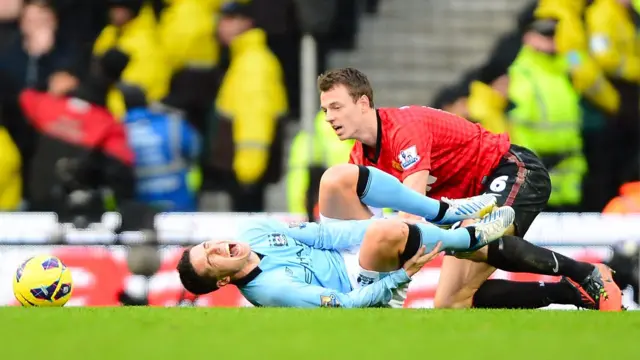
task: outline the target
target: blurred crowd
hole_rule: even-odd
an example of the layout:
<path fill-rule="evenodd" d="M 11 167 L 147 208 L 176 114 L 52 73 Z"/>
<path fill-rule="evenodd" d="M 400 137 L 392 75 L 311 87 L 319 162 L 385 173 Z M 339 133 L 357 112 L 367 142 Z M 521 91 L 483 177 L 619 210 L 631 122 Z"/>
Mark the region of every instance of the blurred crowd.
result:
<path fill-rule="evenodd" d="M 311 34 L 317 42 L 318 73 L 324 71 L 331 50 L 355 50 L 359 21 L 364 11 L 375 15 L 378 0 L 5 0 L 0 10 L 0 211 L 55 211 L 64 218 L 94 218 L 107 210 L 134 211 L 146 220 L 159 211 L 198 211 L 200 193 L 225 191 L 231 198 L 231 211 L 264 211 L 266 186 L 286 179 L 288 211 L 317 217 L 316 202 L 320 176 L 328 166 L 346 161 L 352 142 L 339 142 L 319 112 L 313 133 L 299 132 L 291 144 L 285 143 L 285 129 L 300 118 L 300 41 L 303 34 Z M 430 105 L 455 113 L 496 132 L 509 132 L 513 142 L 535 150 L 552 174 L 553 191 L 548 211 L 591 211 L 636 212 L 640 209 L 640 36 L 640 0 L 541 0 L 532 2 L 518 15 L 518 26 L 498 39 L 486 62 L 462 75 L 458 82 L 442 89 Z"/>
<path fill-rule="evenodd" d="M 553 188 L 547 212 L 608 212 L 623 213 L 640 212 L 640 54 L 640 0 L 540 0 L 529 2 L 517 16 L 517 26 L 497 39 L 485 62 L 461 75 L 459 81 L 440 90 L 430 105 L 454 113 L 481 124 L 491 132 L 508 132 L 513 142 L 531 149 L 539 155 L 550 172 Z M 306 147 L 306 134 L 300 134 L 293 143 L 290 169 L 307 168 L 290 172 L 289 188 L 290 210 L 314 215 L 314 202 L 305 199 L 314 199 L 321 174 L 326 167 L 346 160 L 350 145 L 337 143 L 329 130 L 323 129 L 321 115 L 316 121 L 315 148 L 312 160 Z M 312 185 L 306 198 L 295 184 L 307 183 L 310 175 Z"/>
<path fill-rule="evenodd" d="M 375 14 L 379 0 L 3 0 L 0 9 L 0 211 L 55 211 L 63 221 L 82 226 L 98 220 L 105 211 L 116 210 L 123 214 L 121 230 L 148 228 L 157 212 L 201 210 L 200 194 L 224 191 L 231 199 L 230 211 L 264 212 L 266 186 L 285 180 L 288 211 L 316 218 L 319 181 L 326 167 L 346 161 L 353 142 L 340 142 L 319 112 L 312 133 L 302 129 L 290 144 L 285 142 L 285 128 L 300 119 L 300 63 L 301 37 L 306 33 L 316 39 L 318 72 L 324 71 L 331 50 L 357 50 L 356 38 L 363 13 Z M 518 15 L 518 27 L 498 38 L 485 63 L 462 74 L 459 81 L 441 90 L 429 105 L 456 113 L 495 132 L 508 132 L 513 142 L 530 148 L 540 156 L 551 173 L 553 190 L 548 211 L 640 212 L 640 0 L 541 0 L 532 2 Z M 637 248 L 616 247 L 611 265 L 618 270 L 616 281 L 623 287 L 634 286 L 638 295 Z M 132 272 L 149 277 L 159 265 L 155 247 L 130 252 Z M 137 299 L 123 299 L 122 303 L 137 304 Z"/>
<path fill-rule="evenodd" d="M 354 48 L 360 1 L 262 0 L 4 0 L 0 12 L 0 211 L 55 211 L 65 219 L 83 217 L 89 222 L 107 209 L 149 214 L 161 211 L 197 211 L 200 191 L 222 191 L 231 195 L 231 211 L 263 211 L 266 185 L 280 181 L 284 172 L 284 128 L 299 119 L 300 45 L 302 34 L 310 34 L 316 39 L 318 71 L 323 71 L 329 51 Z M 376 0 L 367 2 L 368 9 L 374 9 Z"/>
<path fill-rule="evenodd" d="M 638 35 L 640 27 L 640 0 L 541 0 L 531 2 L 518 16 L 516 28 L 498 39 L 486 62 L 462 75 L 459 82 L 441 90 L 432 105 L 461 115 L 495 132 L 508 132 L 513 142 L 528 147 L 537 153 L 550 171 L 553 187 L 548 211 L 565 211 L 598 212 L 603 211 L 640 212 L 639 174 L 640 170 L 640 44 Z"/>

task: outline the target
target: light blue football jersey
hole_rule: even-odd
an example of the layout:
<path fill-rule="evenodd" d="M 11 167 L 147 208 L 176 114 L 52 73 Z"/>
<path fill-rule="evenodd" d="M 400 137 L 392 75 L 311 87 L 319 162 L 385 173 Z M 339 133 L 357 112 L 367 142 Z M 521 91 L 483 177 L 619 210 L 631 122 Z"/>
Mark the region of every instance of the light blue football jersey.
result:
<path fill-rule="evenodd" d="M 409 278 L 403 269 L 386 274 L 381 280 L 365 286 L 353 288 L 341 252 L 360 246 L 367 227 L 373 220 L 355 221 L 338 221 L 319 224 L 315 223 L 303 223 L 292 227 L 275 219 L 256 219 L 246 224 L 239 235 L 239 239 L 249 243 L 253 251 L 261 256 L 260 266 L 249 275 L 245 281 L 240 281 L 239 286 L 240 290 L 247 300 L 256 306 L 275 307 L 343 307 L 348 308 L 380 306 L 389 302 L 392 297 L 392 291 L 402 284 L 409 282 Z"/>

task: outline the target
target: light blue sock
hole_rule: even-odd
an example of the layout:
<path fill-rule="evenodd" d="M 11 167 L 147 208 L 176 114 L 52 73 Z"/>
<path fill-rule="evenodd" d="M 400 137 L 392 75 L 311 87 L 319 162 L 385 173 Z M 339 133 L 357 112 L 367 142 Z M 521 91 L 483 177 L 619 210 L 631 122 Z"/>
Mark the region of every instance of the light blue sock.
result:
<path fill-rule="evenodd" d="M 443 203 L 419 193 L 405 186 L 393 176 L 373 167 L 366 167 L 368 170 L 368 177 L 365 189 L 358 189 L 360 200 L 366 205 L 378 208 L 384 208 L 386 207 L 412 214 L 421 216 L 430 221 L 438 220 L 442 218 L 446 209 L 441 210 Z M 361 169 L 360 176 L 363 176 L 364 172 Z"/>
<path fill-rule="evenodd" d="M 441 250 L 460 250 L 458 251 L 468 250 L 476 241 L 475 237 L 472 237 L 471 232 L 472 230 L 463 227 L 451 230 L 442 229 L 434 225 L 425 223 L 416 224 L 420 231 L 422 243 L 426 248 L 426 252 L 430 252 L 438 242 L 442 242 Z"/>

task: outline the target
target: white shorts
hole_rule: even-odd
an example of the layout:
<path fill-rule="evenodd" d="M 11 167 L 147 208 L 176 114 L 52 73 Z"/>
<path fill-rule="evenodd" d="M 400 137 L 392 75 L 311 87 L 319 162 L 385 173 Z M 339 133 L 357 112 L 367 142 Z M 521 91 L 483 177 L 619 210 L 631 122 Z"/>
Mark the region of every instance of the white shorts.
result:
<path fill-rule="evenodd" d="M 341 251 L 341 253 L 345 266 L 346 271 L 352 288 L 355 289 L 359 288 L 360 286 L 358 279 L 361 269 L 359 265 L 359 248 L 349 250 L 345 250 Z"/>

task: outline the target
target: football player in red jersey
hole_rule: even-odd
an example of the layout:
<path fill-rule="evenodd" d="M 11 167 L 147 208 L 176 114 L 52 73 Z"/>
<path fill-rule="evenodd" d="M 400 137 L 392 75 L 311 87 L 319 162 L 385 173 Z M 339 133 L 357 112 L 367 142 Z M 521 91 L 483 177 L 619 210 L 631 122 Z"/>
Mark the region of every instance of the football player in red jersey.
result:
<path fill-rule="evenodd" d="M 435 298 L 435 306 L 449 308 L 481 307 L 488 308 L 538 308 L 552 303 L 574 304 L 579 297 L 584 307 L 618 312 L 621 308 L 621 292 L 612 280 L 611 270 L 604 265 L 579 262 L 528 242 L 522 238 L 535 218 L 546 206 L 552 188 L 548 172 L 537 156 L 527 149 L 510 143 L 508 134 L 492 134 L 478 125 L 450 113 L 428 107 L 374 108 L 372 88 L 366 76 L 357 69 L 347 68 L 329 71 L 317 78 L 322 108 L 326 113 L 326 119 L 341 140 L 356 139 L 349 163 L 328 169 L 320 185 L 329 188 L 336 194 L 330 197 L 331 191 L 324 190 L 324 199 L 320 198 L 320 214 L 326 218 L 360 219 L 372 216 L 371 210 L 356 201 L 374 192 L 384 193 L 391 186 L 371 166 L 391 175 L 411 189 L 442 201 L 436 221 L 448 210 L 449 198 L 473 197 L 483 193 L 496 195 L 498 204 L 515 208 L 516 218 L 510 231 L 498 241 L 471 254 L 446 254 Z M 556 283 L 527 283 L 487 279 L 497 268 L 507 271 L 563 276 L 563 281 Z M 483 202 L 454 200 L 453 207 L 460 209 L 476 208 Z M 419 214 L 400 214 L 403 218 L 425 217 L 426 210 Z M 390 192 L 387 196 L 402 196 Z"/>

